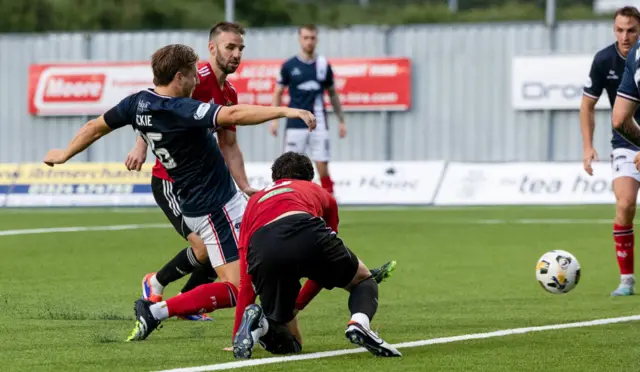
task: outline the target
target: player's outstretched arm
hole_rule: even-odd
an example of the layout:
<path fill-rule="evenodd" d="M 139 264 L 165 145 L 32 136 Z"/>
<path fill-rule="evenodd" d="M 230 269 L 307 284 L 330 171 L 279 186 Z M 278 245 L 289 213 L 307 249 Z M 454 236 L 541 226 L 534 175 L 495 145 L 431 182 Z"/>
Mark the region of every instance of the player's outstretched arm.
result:
<path fill-rule="evenodd" d="M 239 105 L 227 106 L 221 107 L 217 116 L 217 126 L 226 127 L 236 125 L 255 125 L 263 123 L 267 121 L 282 118 L 298 118 L 304 121 L 307 126 L 312 130 L 316 127 L 316 121 L 314 116 L 311 112 L 304 110 L 294 109 L 286 107 L 275 107 L 252 105 L 241 104 Z"/>
<path fill-rule="evenodd" d="M 626 98 L 620 95 L 616 97 L 612 115 L 613 127 L 617 131 L 627 140 L 634 145 L 640 147 L 640 126 L 637 125 L 633 119 L 633 115 L 639 104 L 637 101 Z"/>
<path fill-rule="evenodd" d="M 103 116 L 89 121 L 80 129 L 72 140 L 71 140 L 66 149 L 51 149 L 46 155 L 44 159 L 44 163 L 50 166 L 54 166 L 54 164 L 62 164 L 72 158 L 77 154 L 83 151 L 100 138 L 112 131 L 112 130 L 106 123 Z"/>

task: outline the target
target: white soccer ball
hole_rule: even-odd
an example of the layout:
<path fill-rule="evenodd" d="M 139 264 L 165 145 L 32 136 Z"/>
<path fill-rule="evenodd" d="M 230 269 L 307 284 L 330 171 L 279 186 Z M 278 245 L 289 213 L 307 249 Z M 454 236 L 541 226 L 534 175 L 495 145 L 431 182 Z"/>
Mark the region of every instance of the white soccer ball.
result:
<path fill-rule="evenodd" d="M 536 278 L 544 290 L 554 294 L 562 294 L 567 293 L 576 287 L 580 279 L 581 270 L 580 265 L 576 257 L 567 251 L 559 250 L 554 250 L 546 253 L 538 260 L 536 267 Z"/>

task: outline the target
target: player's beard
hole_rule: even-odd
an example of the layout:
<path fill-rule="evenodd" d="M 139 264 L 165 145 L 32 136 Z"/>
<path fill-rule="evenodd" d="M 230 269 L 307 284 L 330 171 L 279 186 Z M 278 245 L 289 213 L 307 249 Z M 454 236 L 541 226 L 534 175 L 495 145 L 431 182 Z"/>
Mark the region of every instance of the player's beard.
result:
<path fill-rule="evenodd" d="M 309 54 L 307 55 L 313 56 L 315 52 L 315 46 L 308 46 L 303 48 L 304 53 Z"/>
<path fill-rule="evenodd" d="M 231 58 L 227 61 L 225 61 L 222 57 L 218 56 L 216 58 L 216 63 L 219 69 L 226 74 L 232 74 L 236 71 L 239 66 L 240 62 L 240 60 L 235 61 Z M 232 62 L 236 62 L 233 65 Z"/>

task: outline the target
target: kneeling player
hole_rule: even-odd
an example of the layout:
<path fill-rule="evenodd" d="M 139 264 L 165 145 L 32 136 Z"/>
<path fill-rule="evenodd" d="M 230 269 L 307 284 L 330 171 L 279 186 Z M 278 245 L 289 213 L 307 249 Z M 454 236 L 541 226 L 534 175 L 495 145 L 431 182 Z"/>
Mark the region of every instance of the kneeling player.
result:
<path fill-rule="evenodd" d="M 400 352 L 380 338 L 370 328 L 370 322 L 378 308 L 378 285 L 367 268 L 336 234 L 339 219 L 336 200 L 326 191 L 312 182 L 314 174 L 313 166 L 309 158 L 301 154 L 288 152 L 277 158 L 272 167 L 272 177 L 274 184 L 255 194 L 249 201 L 243 218 L 239 248 L 241 264 L 241 280 L 236 311 L 236 327 L 234 331 L 233 351 L 236 358 L 250 358 L 255 342 L 260 342 L 265 349 L 275 354 L 295 353 L 301 351 L 301 339 L 296 320 L 296 302 L 300 289 L 300 279 L 307 278 L 328 290 L 339 286 L 350 292 L 348 304 L 352 316 L 346 328 L 346 337 L 353 343 L 364 347 L 377 356 L 401 356 Z M 260 296 L 262 307 L 254 304 L 256 295 Z"/>

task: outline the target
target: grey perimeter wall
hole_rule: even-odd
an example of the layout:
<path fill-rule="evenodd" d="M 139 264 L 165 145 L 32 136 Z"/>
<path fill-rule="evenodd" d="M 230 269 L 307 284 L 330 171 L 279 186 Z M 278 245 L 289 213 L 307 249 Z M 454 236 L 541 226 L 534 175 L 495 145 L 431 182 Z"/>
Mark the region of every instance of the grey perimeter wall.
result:
<path fill-rule="evenodd" d="M 541 24 L 464 24 L 391 28 L 363 27 L 320 31 L 319 51 L 329 57 L 353 57 L 402 56 L 411 58 L 413 99 L 411 112 L 386 113 L 348 113 L 349 136 L 340 141 L 334 129 L 334 160 L 414 160 L 513 161 L 580 160 L 581 142 L 577 111 L 553 112 L 518 112 L 511 109 L 510 74 L 512 56 L 533 53 L 549 53 L 553 44 L 556 53 L 594 53 L 614 40 L 611 23 L 561 23 L 554 33 Z M 207 31 L 172 32 L 0 35 L 0 163 L 39 161 L 49 147 L 65 146 L 69 138 L 84 122 L 84 118 L 46 118 L 29 116 L 27 108 L 27 67 L 33 63 L 92 60 L 109 61 L 146 61 L 158 47 L 170 43 L 183 43 L 193 46 L 202 57 L 207 55 Z M 296 29 L 253 29 L 247 36 L 244 58 L 286 58 L 297 52 Z M 239 129 L 239 140 L 247 161 L 269 161 L 279 153 L 283 139 L 271 137 L 264 126 Z M 102 140 L 88 153 L 77 157 L 81 161 L 122 161 L 134 142 L 132 130 L 122 129 Z M 601 155 L 609 154 L 610 111 L 602 111 L 597 114 L 596 145 Z"/>

